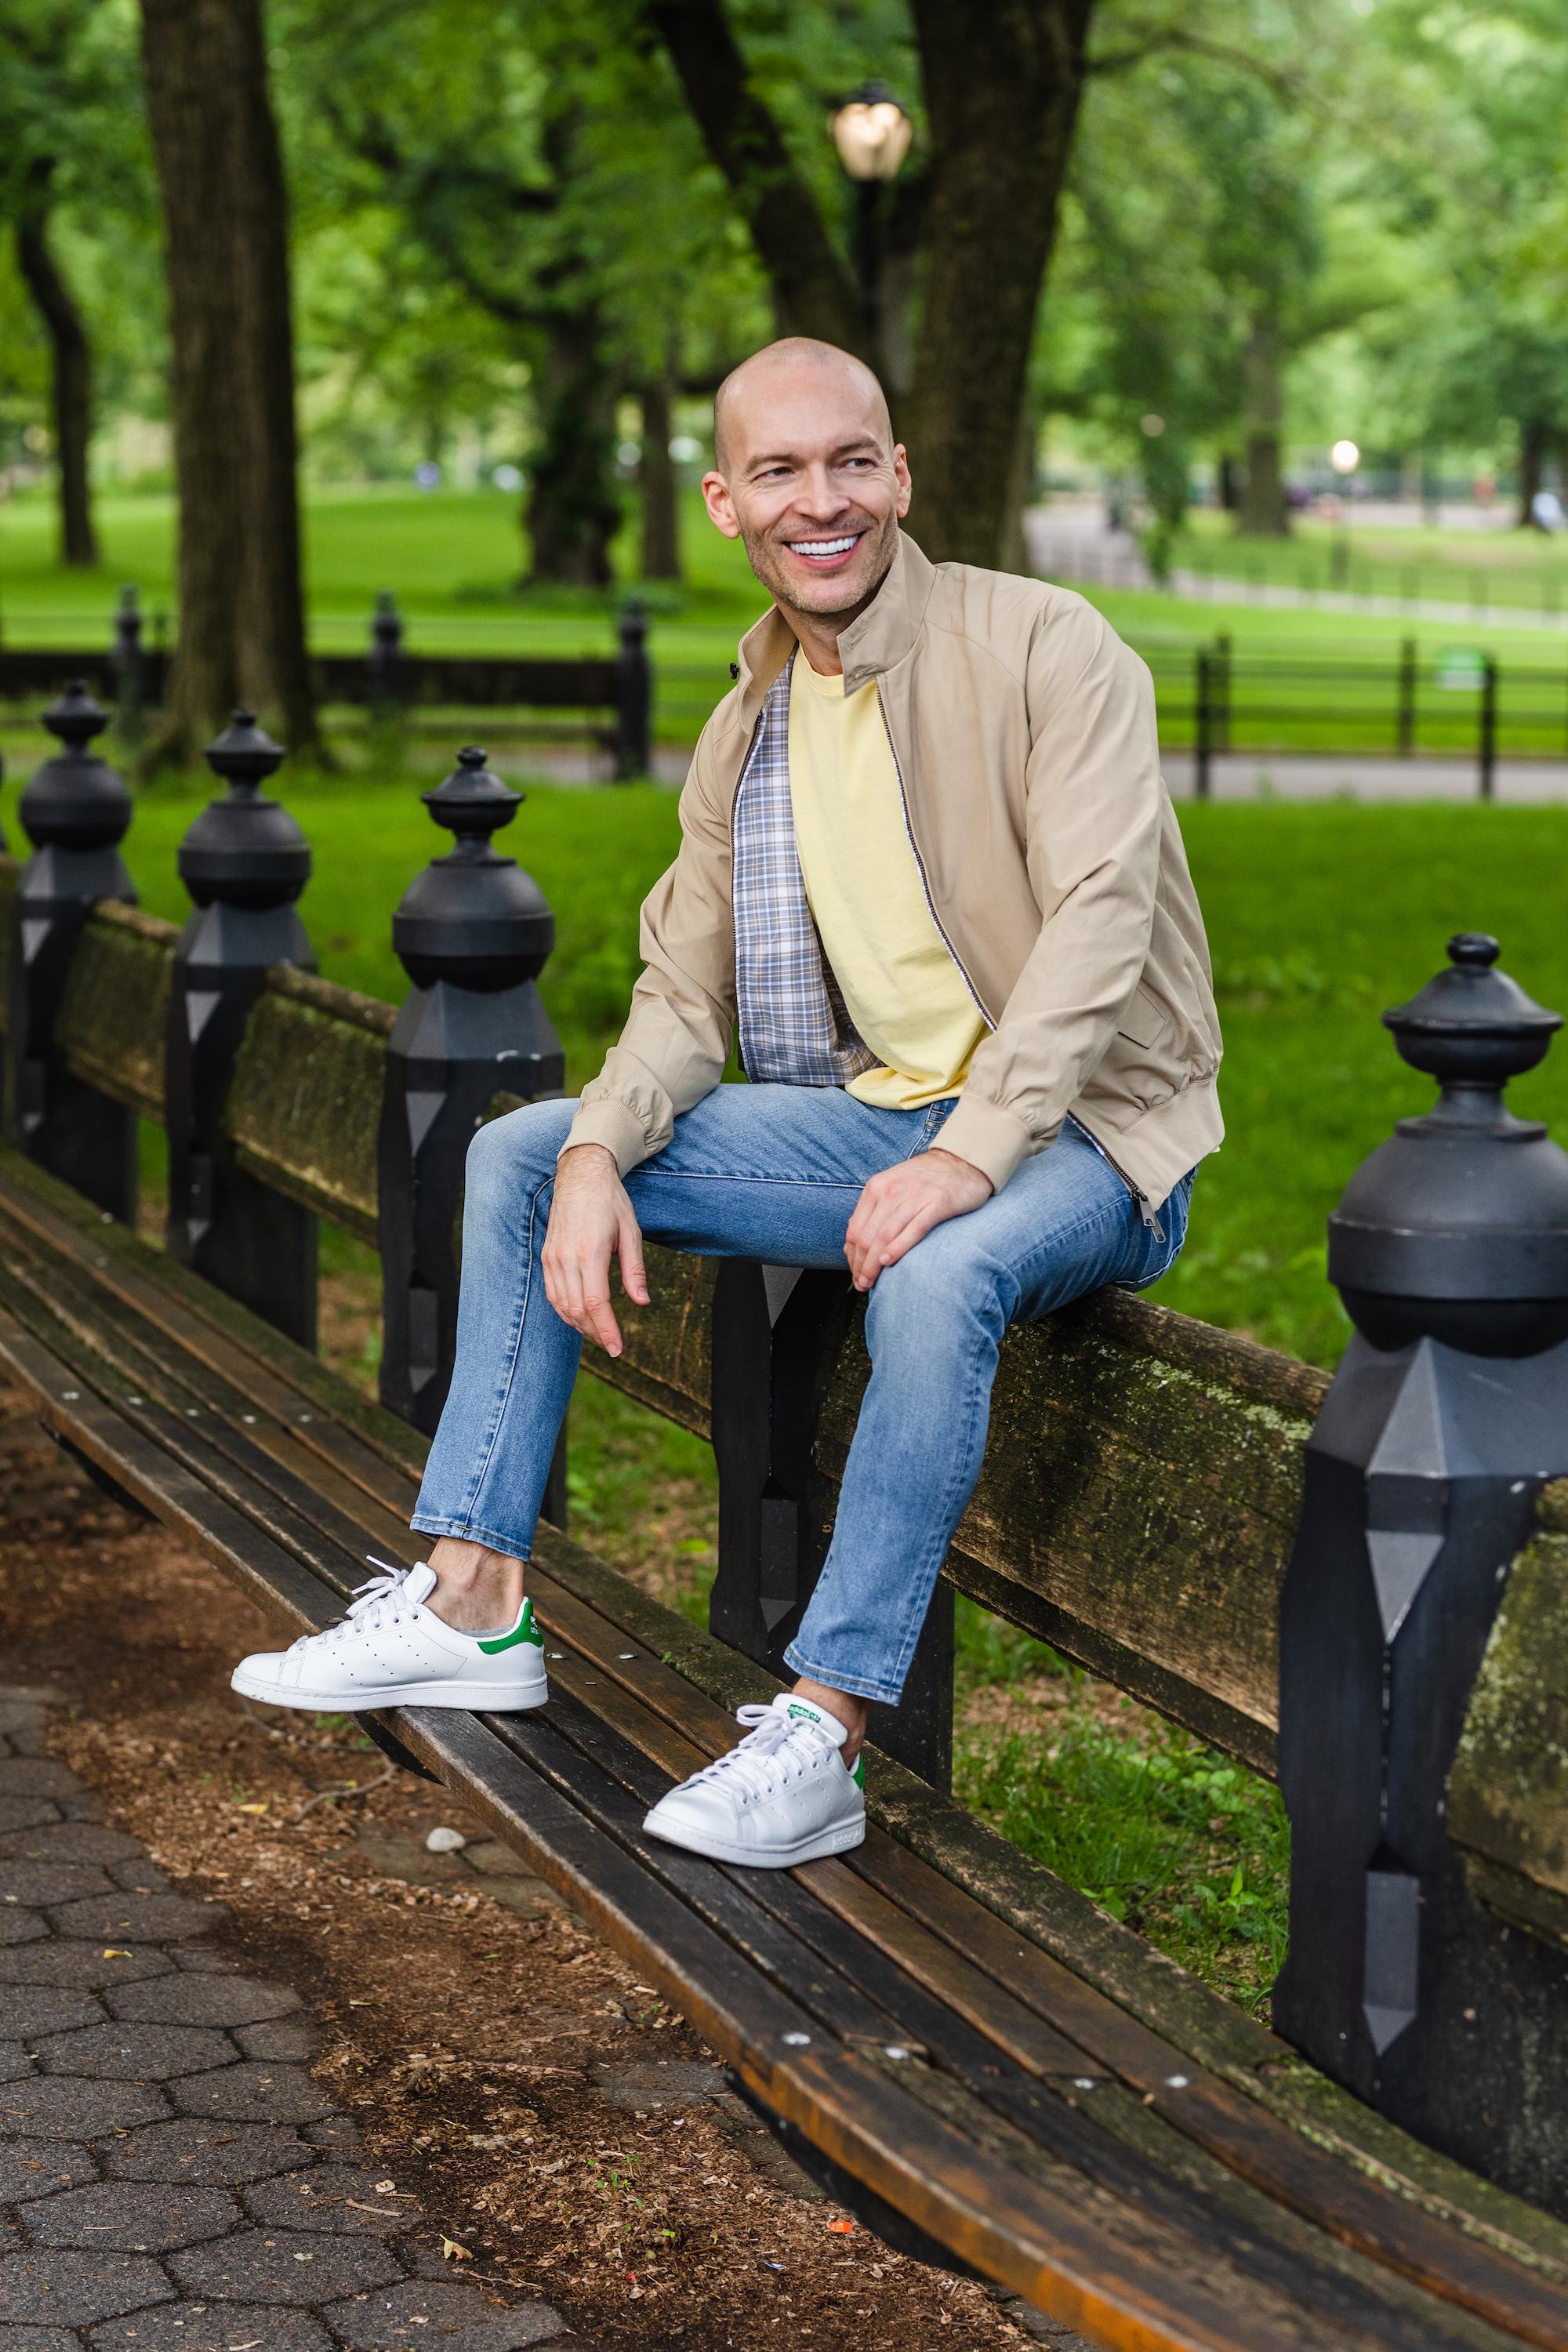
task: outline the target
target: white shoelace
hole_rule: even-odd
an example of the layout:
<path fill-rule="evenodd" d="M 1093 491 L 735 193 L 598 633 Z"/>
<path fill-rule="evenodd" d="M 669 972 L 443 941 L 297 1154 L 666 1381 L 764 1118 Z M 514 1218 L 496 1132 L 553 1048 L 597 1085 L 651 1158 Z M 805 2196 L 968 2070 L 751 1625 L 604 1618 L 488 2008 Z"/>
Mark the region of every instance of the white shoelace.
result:
<path fill-rule="evenodd" d="M 405 1598 L 405 1588 L 409 1571 L 392 1567 L 372 1558 L 372 1564 L 385 1570 L 356 1589 L 342 1619 L 315 1634 L 300 1636 L 291 1646 L 290 1654 L 316 1643 L 335 1642 L 352 1631 L 373 1632 L 384 1624 L 416 1615 L 418 1606 Z"/>
<path fill-rule="evenodd" d="M 806 1717 L 788 1718 L 769 1705 L 747 1704 L 737 1708 L 737 1721 L 749 1727 L 748 1735 L 732 1749 L 692 1776 L 689 1785 L 718 1780 L 739 1787 L 745 1799 L 775 1795 L 786 1780 L 803 1777 L 817 1756 L 833 1750 L 829 1736 Z M 806 1752 L 803 1756 L 790 1752 L 795 1747 Z"/>

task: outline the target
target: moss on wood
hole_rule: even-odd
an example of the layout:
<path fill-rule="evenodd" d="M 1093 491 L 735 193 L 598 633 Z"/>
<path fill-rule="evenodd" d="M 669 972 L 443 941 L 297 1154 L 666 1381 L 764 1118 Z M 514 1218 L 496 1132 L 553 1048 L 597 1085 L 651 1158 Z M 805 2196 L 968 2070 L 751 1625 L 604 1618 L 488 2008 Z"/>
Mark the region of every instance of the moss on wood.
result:
<path fill-rule="evenodd" d="M 1542 1529 L 1514 1561 L 1476 1684 L 1448 1782 L 1449 1833 L 1466 1853 L 1475 1893 L 1507 1917 L 1568 1946 L 1568 1480 L 1547 1488 L 1539 1511 Z"/>
<path fill-rule="evenodd" d="M 164 1116 L 165 1032 L 177 930 L 174 926 L 120 901 L 100 902 L 84 927 L 70 964 L 55 1038 L 72 1073 L 100 1093 L 160 1123 Z"/>
<path fill-rule="evenodd" d="M 273 973 L 250 1015 L 236 1066 L 225 1119 L 240 1165 L 264 1183 L 374 1244 L 377 1237 L 376 1140 L 382 1097 L 384 1053 L 380 1025 L 344 1013 L 335 1002 L 323 1010 L 317 982 L 309 994 L 297 985 L 303 975 Z M 332 1000 L 353 992 L 332 990 Z M 355 999 L 361 1008 L 374 1000 Z"/>

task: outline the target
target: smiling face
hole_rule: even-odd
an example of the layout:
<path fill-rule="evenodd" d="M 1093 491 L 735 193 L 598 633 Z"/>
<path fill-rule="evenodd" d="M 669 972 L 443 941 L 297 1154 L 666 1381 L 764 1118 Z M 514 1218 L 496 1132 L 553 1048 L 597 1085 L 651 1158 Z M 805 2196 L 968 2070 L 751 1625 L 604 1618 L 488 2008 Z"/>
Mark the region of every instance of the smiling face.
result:
<path fill-rule="evenodd" d="M 876 593 L 896 552 L 899 520 L 910 508 L 910 480 L 902 446 L 894 444 L 885 400 L 874 375 L 851 355 L 826 345 L 793 338 L 764 350 L 734 372 L 721 389 L 715 410 L 716 466 L 702 483 L 710 517 L 727 537 L 742 539 L 752 571 L 788 615 L 834 627 L 846 624 Z"/>

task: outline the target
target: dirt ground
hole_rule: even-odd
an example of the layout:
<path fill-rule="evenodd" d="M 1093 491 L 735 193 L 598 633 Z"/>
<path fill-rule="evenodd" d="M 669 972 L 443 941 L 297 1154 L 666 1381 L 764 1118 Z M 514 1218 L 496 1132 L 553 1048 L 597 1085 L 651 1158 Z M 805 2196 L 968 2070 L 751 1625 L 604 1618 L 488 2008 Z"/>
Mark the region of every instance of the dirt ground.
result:
<path fill-rule="evenodd" d="M 14 1398 L 0 1397 L 0 1629 L 8 1678 L 57 1683 L 75 1702 L 56 1719 L 58 1753 L 105 1795 L 110 1819 L 141 1838 L 171 1880 L 225 1900 L 235 1956 L 296 1986 L 333 2036 L 316 2070 L 355 2116 L 375 2165 L 424 2204 L 470 2274 L 539 2292 L 604 2347 L 739 2352 L 787 2344 L 855 2352 L 978 2351 L 1058 2334 L 981 2287 L 895 2255 L 807 2187 L 722 2086 L 710 2053 L 678 2015 L 494 1847 L 437 1859 L 423 1844 L 433 1825 L 466 1826 L 438 1790 L 401 1775 L 384 1780 L 381 1757 L 352 1731 L 304 1717 L 248 1715 L 226 1687 L 232 1659 L 269 1637 L 263 1619 L 191 1553 L 95 1495 Z M 312 1800 L 353 1782 L 367 1792 Z"/>

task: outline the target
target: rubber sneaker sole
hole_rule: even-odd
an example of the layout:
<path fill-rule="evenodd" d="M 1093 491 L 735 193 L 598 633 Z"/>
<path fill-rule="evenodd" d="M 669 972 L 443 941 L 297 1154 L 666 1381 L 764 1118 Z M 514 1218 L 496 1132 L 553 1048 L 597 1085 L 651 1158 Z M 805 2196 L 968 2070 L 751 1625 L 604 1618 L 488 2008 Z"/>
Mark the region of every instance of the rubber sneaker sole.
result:
<path fill-rule="evenodd" d="M 792 1845 L 762 1852 L 752 1846 L 744 1846 L 657 1822 L 651 1811 L 643 1823 L 644 1832 L 701 1857 L 737 1866 L 780 1869 L 790 1868 L 854 1849 L 865 1841 L 865 1817 L 799 1838 Z"/>
<path fill-rule="evenodd" d="M 238 1695 L 274 1706 L 318 1713 L 350 1713 L 405 1706 L 502 1713 L 528 1711 L 546 1704 L 549 1686 L 543 1677 L 525 1683 L 482 1685 L 471 1682 L 438 1680 L 355 1689 L 349 1693 L 311 1692 L 294 1686 L 282 1686 L 236 1669 L 231 1677 L 231 1688 Z"/>

